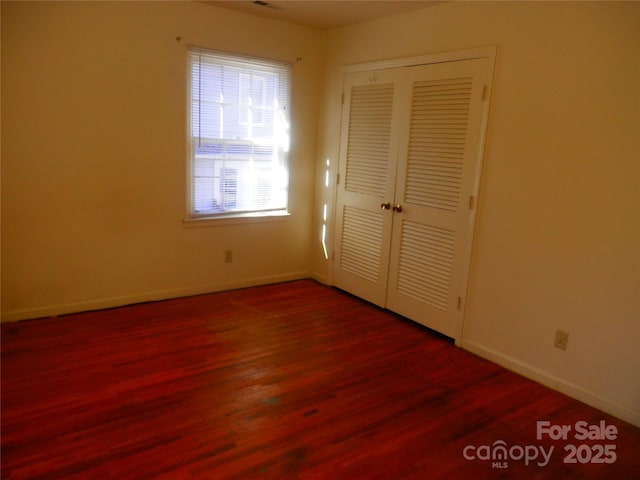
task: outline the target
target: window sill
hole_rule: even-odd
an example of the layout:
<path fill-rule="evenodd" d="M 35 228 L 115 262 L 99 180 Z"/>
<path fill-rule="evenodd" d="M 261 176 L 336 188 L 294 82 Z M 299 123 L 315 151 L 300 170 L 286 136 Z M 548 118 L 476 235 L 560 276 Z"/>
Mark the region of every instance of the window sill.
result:
<path fill-rule="evenodd" d="M 242 213 L 223 215 L 219 215 L 214 217 L 188 218 L 183 221 L 184 226 L 189 228 L 198 227 L 211 227 L 248 224 L 260 223 L 277 222 L 286 220 L 291 214 L 286 211 L 282 211 L 272 212 L 254 213 Z"/>

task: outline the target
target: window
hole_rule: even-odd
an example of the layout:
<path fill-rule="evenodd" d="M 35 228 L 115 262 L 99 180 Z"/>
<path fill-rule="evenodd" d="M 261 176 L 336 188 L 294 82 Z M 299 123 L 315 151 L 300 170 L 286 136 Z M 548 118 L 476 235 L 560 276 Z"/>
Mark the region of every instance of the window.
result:
<path fill-rule="evenodd" d="M 188 138 L 189 146 L 189 218 L 194 219 L 253 214 L 281 214 L 287 211 L 289 122 L 290 66 L 281 62 L 250 59 L 222 53 L 192 48 L 189 52 Z"/>

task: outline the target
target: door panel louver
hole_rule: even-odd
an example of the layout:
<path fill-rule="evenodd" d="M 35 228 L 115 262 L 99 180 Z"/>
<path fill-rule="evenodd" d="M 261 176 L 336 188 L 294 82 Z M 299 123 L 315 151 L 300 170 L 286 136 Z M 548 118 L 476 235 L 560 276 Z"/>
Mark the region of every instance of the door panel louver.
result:
<path fill-rule="evenodd" d="M 472 84 L 472 78 L 449 79 L 419 82 L 415 83 L 413 89 L 406 181 L 405 202 L 443 210 L 455 212 L 458 208 L 463 170 L 463 166 Z"/>
<path fill-rule="evenodd" d="M 382 252 L 383 236 L 383 218 L 381 213 L 371 212 L 348 206 L 344 207 L 341 246 L 340 268 L 352 274 L 375 283 L 379 280 L 380 261 Z"/>
<path fill-rule="evenodd" d="M 443 311 L 447 309 L 450 281 L 453 264 L 455 232 L 447 229 L 413 222 L 404 221 L 402 227 L 397 286 L 397 291 Z"/>
<path fill-rule="evenodd" d="M 351 92 L 351 105 L 349 119 L 349 133 L 347 151 L 345 189 L 350 192 L 374 195 L 378 195 L 386 190 L 388 174 L 388 164 L 393 98 L 393 84 L 388 84 L 376 85 L 354 86 Z"/>

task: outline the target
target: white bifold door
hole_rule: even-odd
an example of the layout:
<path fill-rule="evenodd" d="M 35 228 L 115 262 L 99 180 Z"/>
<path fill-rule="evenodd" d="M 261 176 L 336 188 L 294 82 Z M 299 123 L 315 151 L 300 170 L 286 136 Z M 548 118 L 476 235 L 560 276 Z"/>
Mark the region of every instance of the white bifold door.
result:
<path fill-rule="evenodd" d="M 488 102 L 486 98 L 489 61 L 486 57 L 416 66 L 346 73 L 345 82 L 336 214 L 336 244 L 334 270 L 334 285 L 380 306 L 385 307 L 453 338 L 459 338 L 470 256 L 471 242 Z"/>

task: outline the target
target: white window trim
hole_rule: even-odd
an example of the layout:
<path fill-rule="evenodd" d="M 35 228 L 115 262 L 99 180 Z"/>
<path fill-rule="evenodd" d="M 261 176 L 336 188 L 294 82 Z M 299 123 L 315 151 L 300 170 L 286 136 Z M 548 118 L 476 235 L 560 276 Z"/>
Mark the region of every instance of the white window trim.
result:
<path fill-rule="evenodd" d="M 224 212 L 207 215 L 194 215 L 192 206 L 193 172 L 191 145 L 191 121 L 190 117 L 192 96 L 191 91 L 191 62 L 188 56 L 193 52 L 202 52 L 226 56 L 240 62 L 244 59 L 257 62 L 263 62 L 274 65 L 281 64 L 292 68 L 292 63 L 275 59 L 268 59 L 228 52 L 224 52 L 198 47 L 189 46 L 187 52 L 186 72 L 187 80 L 187 97 L 186 101 L 187 113 L 185 118 L 186 130 L 186 170 L 185 215 L 183 221 L 183 226 L 193 228 L 245 224 L 286 221 L 291 215 L 289 208 L 289 197 L 290 187 L 287 187 L 287 201 L 285 207 L 271 210 Z M 291 70 L 288 77 L 289 95 L 291 97 Z M 290 162 L 285 159 L 287 173 L 288 177 L 290 173 Z M 289 123 L 291 123 L 290 102 L 289 103 Z"/>
<path fill-rule="evenodd" d="M 220 215 L 213 218 L 209 217 L 197 218 L 185 218 L 183 222 L 185 227 L 193 228 L 236 225 L 245 224 L 264 223 L 279 222 L 286 221 L 292 214 L 288 211 L 271 211 L 267 212 L 235 213 L 234 214 Z"/>

